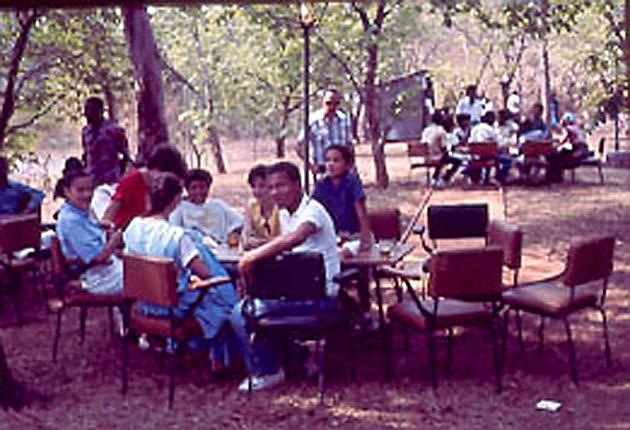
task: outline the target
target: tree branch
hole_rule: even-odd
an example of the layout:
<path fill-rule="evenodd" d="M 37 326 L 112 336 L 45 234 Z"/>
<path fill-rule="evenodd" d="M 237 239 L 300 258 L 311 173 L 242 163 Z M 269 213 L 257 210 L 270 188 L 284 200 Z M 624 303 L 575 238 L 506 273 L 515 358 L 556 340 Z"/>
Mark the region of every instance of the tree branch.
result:
<path fill-rule="evenodd" d="M 357 93 L 361 95 L 361 85 L 354 76 L 352 70 L 346 61 L 335 51 L 327 44 L 325 40 L 319 33 L 315 33 L 317 40 L 321 43 L 325 50 L 332 59 L 337 62 L 349 78 L 352 85 Z"/>
<path fill-rule="evenodd" d="M 32 125 L 40 118 L 44 116 L 51 111 L 54 106 L 61 100 L 65 97 L 63 95 L 59 95 L 50 103 L 41 110 L 32 116 L 27 120 L 21 123 L 16 124 L 9 127 L 6 130 L 5 136 L 8 136 L 12 134 L 21 129 L 26 128 Z"/>

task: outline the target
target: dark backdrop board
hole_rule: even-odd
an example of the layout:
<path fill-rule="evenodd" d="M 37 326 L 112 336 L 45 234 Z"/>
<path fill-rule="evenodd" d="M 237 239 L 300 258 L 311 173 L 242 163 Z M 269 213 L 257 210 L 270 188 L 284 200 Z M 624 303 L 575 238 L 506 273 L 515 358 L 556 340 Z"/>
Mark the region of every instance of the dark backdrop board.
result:
<path fill-rule="evenodd" d="M 424 95 L 426 72 L 421 71 L 377 85 L 379 122 L 383 131 L 387 130 L 385 142 L 394 142 L 420 140 L 424 124 L 423 118 L 424 104 Z"/>

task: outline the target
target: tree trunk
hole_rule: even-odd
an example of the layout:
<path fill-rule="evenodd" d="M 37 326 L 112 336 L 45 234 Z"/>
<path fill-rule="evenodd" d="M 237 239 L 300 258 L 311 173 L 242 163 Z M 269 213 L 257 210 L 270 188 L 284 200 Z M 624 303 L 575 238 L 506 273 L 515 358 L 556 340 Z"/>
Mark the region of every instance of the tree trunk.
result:
<path fill-rule="evenodd" d="M 541 51 L 541 102 L 544 108 L 545 118 L 546 123 L 551 124 L 550 100 L 551 88 L 550 80 L 549 63 L 548 51 L 547 47 L 548 43 L 545 37 L 542 42 Z"/>
<path fill-rule="evenodd" d="M 282 102 L 282 109 L 283 109 L 279 131 L 276 136 L 275 140 L 276 148 L 276 158 L 284 158 L 286 154 L 286 130 L 291 110 L 290 109 L 290 95 L 285 95 Z"/>
<path fill-rule="evenodd" d="M 103 84 L 103 91 L 108 112 L 108 119 L 114 122 L 117 122 L 117 118 L 116 101 L 115 96 L 112 90 L 110 85 L 106 80 Z"/>
<path fill-rule="evenodd" d="M 20 19 L 21 12 L 16 12 L 18 23 L 20 27 L 20 31 L 11 52 L 11 58 L 8 73 L 7 71 L 5 88 L 3 98 L 2 110 L 0 112 L 0 150 L 3 149 L 7 128 L 10 120 L 15 111 L 15 82 L 28 40 L 30 31 L 33 26 L 40 15 L 37 10 L 34 9 L 24 13 L 24 19 Z"/>
<path fill-rule="evenodd" d="M 138 116 L 138 158 L 141 162 L 146 159 L 153 149 L 160 144 L 168 143 L 168 130 L 164 113 L 164 97 L 162 87 L 160 62 L 148 14 L 145 6 L 129 6 L 123 8 L 125 33 L 127 41 L 129 55 L 134 67 Z"/>
<path fill-rule="evenodd" d="M 216 168 L 218 173 L 223 174 L 227 172 L 223 157 L 219 139 L 219 135 L 215 127 L 209 123 L 207 127 L 208 137 L 208 142 Z"/>

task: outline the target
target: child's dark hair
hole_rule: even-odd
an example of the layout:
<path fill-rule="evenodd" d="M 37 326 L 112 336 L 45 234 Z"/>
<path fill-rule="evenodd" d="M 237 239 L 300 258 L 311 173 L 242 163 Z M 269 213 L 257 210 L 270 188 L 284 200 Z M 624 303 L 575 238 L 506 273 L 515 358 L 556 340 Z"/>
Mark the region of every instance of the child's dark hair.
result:
<path fill-rule="evenodd" d="M 350 166 L 354 164 L 354 157 L 351 149 L 347 146 L 336 144 L 334 144 L 327 147 L 324 152 L 324 155 L 332 150 L 337 150 L 341 155 L 346 165 Z"/>
<path fill-rule="evenodd" d="M 187 189 L 193 181 L 201 181 L 205 183 L 209 188 L 213 181 L 213 179 L 209 171 L 202 169 L 190 169 L 186 176 L 185 185 Z"/>
<path fill-rule="evenodd" d="M 151 207 L 150 214 L 154 214 L 162 212 L 173 200 L 176 196 L 181 195 L 182 191 L 181 180 L 178 176 L 170 172 L 165 172 L 158 175 L 153 181 L 151 185 L 150 193 Z"/>
<path fill-rule="evenodd" d="M 161 145 L 156 147 L 148 159 L 147 164 L 147 168 L 154 169 L 164 172 L 169 172 L 175 174 L 181 179 L 185 179 L 187 171 L 187 166 L 180 152 L 175 147 L 168 145 Z"/>
<path fill-rule="evenodd" d="M 481 118 L 481 122 L 491 125 L 493 125 L 496 117 L 494 111 L 488 111 L 484 113 Z"/>
<path fill-rule="evenodd" d="M 300 172 L 297 166 L 290 162 L 285 161 L 281 161 L 276 163 L 269 167 L 268 176 L 274 174 L 279 173 L 283 173 L 293 182 L 301 183 L 301 179 Z"/>
<path fill-rule="evenodd" d="M 53 194 L 53 199 L 61 198 L 65 198 L 64 189 L 66 186 L 63 180 L 63 177 L 67 176 L 71 172 L 75 170 L 83 170 L 84 166 L 81 160 L 77 157 L 71 156 L 65 160 L 63 171 L 62 170 L 62 179 L 58 181 L 55 187 Z"/>
<path fill-rule="evenodd" d="M 249 172 L 247 178 L 247 182 L 252 188 L 256 179 L 260 178 L 264 180 L 267 178 L 268 172 L 268 167 L 264 165 L 260 164 L 253 167 Z"/>
<path fill-rule="evenodd" d="M 91 176 L 86 170 L 82 169 L 72 169 L 65 172 L 61 179 L 60 178 L 55 187 L 55 197 L 65 197 L 65 189 L 70 188 L 75 180 L 80 178 L 89 177 Z M 59 191 L 59 194 L 56 193 Z"/>

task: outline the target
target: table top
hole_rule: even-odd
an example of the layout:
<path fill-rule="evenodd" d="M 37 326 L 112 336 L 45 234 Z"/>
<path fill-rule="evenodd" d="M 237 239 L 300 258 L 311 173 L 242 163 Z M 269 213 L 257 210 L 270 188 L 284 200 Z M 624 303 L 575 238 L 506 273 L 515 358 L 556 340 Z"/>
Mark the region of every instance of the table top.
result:
<path fill-rule="evenodd" d="M 346 266 L 374 266 L 393 265 L 401 260 L 413 250 L 413 245 L 406 243 L 397 243 L 392 246 L 391 252 L 386 256 L 382 255 L 379 249 L 378 244 L 374 244 L 370 250 L 361 251 L 355 255 L 342 257 L 342 264 Z M 227 263 L 236 264 L 244 251 L 237 247 L 230 248 L 225 246 L 221 246 L 216 248 L 211 248 L 217 259 L 223 263 Z"/>

